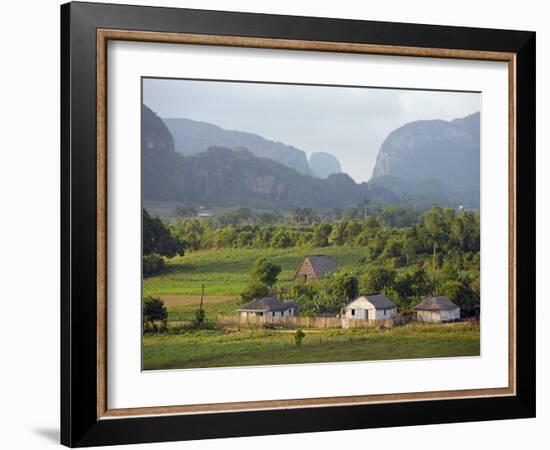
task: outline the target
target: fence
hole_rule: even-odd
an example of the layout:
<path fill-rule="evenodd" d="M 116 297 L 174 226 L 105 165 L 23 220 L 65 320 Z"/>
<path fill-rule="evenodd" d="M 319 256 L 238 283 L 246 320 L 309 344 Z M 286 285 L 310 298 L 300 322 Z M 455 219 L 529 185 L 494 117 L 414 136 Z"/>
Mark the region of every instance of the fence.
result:
<path fill-rule="evenodd" d="M 288 328 L 359 328 L 380 327 L 391 328 L 402 325 L 408 322 L 407 318 L 398 314 L 394 318 L 386 320 L 350 319 L 335 317 L 328 317 L 318 316 L 314 317 L 298 316 L 281 317 L 253 316 L 218 316 L 216 320 L 218 325 L 227 326 L 270 326 Z"/>

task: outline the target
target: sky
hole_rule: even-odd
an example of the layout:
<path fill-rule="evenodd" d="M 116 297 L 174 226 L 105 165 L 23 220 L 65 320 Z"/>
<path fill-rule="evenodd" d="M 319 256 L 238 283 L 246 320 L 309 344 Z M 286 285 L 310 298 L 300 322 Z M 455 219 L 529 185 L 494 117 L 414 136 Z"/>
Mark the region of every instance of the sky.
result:
<path fill-rule="evenodd" d="M 411 121 L 433 119 L 453 120 L 481 110 L 481 95 L 477 93 L 449 92 L 351 87 L 313 86 L 215 81 L 163 79 L 143 79 L 143 102 L 163 118 L 185 118 L 212 123 L 226 129 L 251 132 L 268 139 L 294 146 L 306 152 L 308 156 L 314 152 L 329 152 L 339 159 L 343 172 L 349 174 L 356 182 L 368 181 L 372 174 L 380 147 L 390 132 Z"/>

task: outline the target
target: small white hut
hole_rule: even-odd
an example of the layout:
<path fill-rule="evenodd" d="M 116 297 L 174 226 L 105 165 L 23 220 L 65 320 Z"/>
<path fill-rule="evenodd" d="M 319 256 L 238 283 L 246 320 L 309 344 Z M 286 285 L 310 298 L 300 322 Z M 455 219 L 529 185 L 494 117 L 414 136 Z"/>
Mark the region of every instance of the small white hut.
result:
<path fill-rule="evenodd" d="M 373 295 L 363 295 L 358 297 L 345 306 L 342 312 L 342 317 L 348 319 L 358 319 L 381 320 L 385 320 L 393 318 L 397 313 L 396 305 L 389 299 L 383 295 L 379 294 Z"/>
<path fill-rule="evenodd" d="M 416 315 L 418 321 L 435 323 L 450 322 L 460 319 L 460 308 L 446 297 L 444 296 L 437 296 L 435 297 L 428 297 L 423 299 L 421 303 L 414 308 Z"/>

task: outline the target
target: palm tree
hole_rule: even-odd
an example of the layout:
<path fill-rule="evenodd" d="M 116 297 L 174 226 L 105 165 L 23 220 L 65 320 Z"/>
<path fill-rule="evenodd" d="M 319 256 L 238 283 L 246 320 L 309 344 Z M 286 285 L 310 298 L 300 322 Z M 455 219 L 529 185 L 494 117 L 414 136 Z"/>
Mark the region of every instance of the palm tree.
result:
<path fill-rule="evenodd" d="M 363 208 L 364 220 L 368 219 L 367 218 L 367 214 L 368 212 L 367 208 L 369 203 L 370 203 L 368 198 L 365 197 L 362 201 L 361 203 Z"/>

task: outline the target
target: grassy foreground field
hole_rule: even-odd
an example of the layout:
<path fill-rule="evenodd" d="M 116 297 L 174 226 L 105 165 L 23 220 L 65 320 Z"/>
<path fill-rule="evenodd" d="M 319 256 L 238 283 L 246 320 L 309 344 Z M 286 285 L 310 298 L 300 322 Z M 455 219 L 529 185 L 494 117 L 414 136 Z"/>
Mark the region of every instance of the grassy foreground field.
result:
<path fill-rule="evenodd" d="M 289 286 L 292 278 L 301 261 L 305 256 L 318 253 L 327 254 L 332 256 L 340 269 L 352 271 L 358 270 L 365 255 L 365 248 L 338 247 L 334 246 L 321 249 L 226 249 L 193 252 L 181 257 L 172 258 L 166 261 L 167 271 L 159 275 L 145 278 L 143 285 L 143 296 L 149 296 L 200 295 L 202 283 L 205 285 L 205 295 L 210 296 L 232 296 L 236 297 L 242 292 L 249 280 L 249 273 L 256 260 L 262 257 L 268 258 L 270 262 L 280 265 L 282 269 L 278 283 L 278 287 Z"/>
<path fill-rule="evenodd" d="M 241 366 L 371 360 L 383 360 L 467 356 L 478 356 L 480 352 L 479 326 L 461 323 L 455 324 L 431 325 L 410 324 L 399 328 L 385 330 L 373 329 L 325 329 L 305 330 L 305 336 L 301 348 L 294 345 L 294 332 L 281 330 L 242 330 L 238 332 L 229 332 L 221 330 L 208 330 L 184 332 L 180 334 L 145 335 L 143 341 L 143 370 Z"/>

